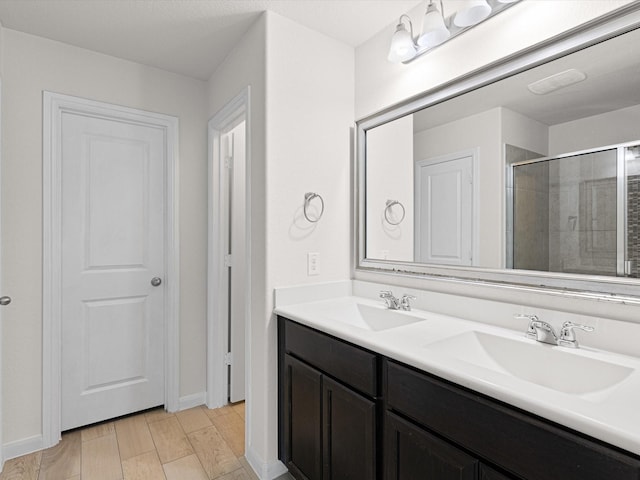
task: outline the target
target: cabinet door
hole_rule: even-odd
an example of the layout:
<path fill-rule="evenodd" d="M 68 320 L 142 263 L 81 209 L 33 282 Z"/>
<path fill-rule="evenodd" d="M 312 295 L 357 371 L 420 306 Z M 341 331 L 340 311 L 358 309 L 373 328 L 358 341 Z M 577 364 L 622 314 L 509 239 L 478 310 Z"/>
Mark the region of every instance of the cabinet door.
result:
<path fill-rule="evenodd" d="M 325 376 L 323 380 L 323 431 L 324 435 L 323 456 L 323 480 L 374 480 L 376 476 L 376 414 L 375 403 L 334 381 Z"/>
<path fill-rule="evenodd" d="M 322 378 L 321 373 L 292 357 L 285 355 L 284 364 L 284 395 L 285 409 L 283 421 L 284 445 L 284 463 L 294 476 L 299 479 L 322 480 L 322 458 L 321 453 L 322 443 L 321 416 Z"/>
<path fill-rule="evenodd" d="M 480 471 L 479 480 L 512 480 L 516 477 L 511 477 L 501 473 L 483 464 L 480 464 Z"/>
<path fill-rule="evenodd" d="M 391 413 L 386 413 L 385 428 L 385 475 L 384 480 L 414 480 L 421 479 L 454 480 L 477 480 L 478 476 L 479 463 L 477 459 L 468 455 L 455 447 Z"/>

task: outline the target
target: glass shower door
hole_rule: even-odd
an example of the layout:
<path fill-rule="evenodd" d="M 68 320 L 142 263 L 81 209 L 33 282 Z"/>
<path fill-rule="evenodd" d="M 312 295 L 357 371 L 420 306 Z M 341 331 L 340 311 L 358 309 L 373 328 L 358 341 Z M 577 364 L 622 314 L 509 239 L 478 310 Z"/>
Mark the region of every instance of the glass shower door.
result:
<path fill-rule="evenodd" d="M 640 257 L 640 146 L 621 146 L 616 147 L 512 164 L 510 198 L 511 223 L 507 231 L 513 240 L 506 264 L 515 269 L 611 276 L 637 276 Z"/>

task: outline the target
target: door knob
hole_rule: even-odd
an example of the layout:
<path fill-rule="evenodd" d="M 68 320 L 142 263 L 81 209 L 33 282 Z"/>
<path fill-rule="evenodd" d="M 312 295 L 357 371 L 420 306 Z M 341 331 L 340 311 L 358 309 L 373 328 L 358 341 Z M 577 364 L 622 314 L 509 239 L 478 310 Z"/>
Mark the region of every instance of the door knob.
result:
<path fill-rule="evenodd" d="M 160 285 L 161 285 L 162 281 L 163 280 L 159 277 L 154 277 L 153 279 L 152 277 L 151 284 L 152 286 L 156 287 Z"/>
<path fill-rule="evenodd" d="M 5 306 L 10 304 L 12 300 L 11 297 L 7 296 L 4 296 L 0 297 L 0 306 Z"/>

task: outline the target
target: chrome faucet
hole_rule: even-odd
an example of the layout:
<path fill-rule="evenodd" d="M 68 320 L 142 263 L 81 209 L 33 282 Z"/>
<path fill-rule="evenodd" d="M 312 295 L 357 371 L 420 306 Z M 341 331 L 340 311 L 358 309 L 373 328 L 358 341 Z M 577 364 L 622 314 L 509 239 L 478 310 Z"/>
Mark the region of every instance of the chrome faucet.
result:
<path fill-rule="evenodd" d="M 560 338 L 558 341 L 558 345 L 565 346 L 571 348 L 579 348 L 579 344 L 575 336 L 574 328 L 577 328 L 587 332 L 592 332 L 595 328 L 581 324 L 576 324 L 569 321 L 565 321 L 562 326 L 560 333 Z"/>
<path fill-rule="evenodd" d="M 536 315 L 526 314 L 515 315 L 516 319 L 526 319 L 530 321 L 527 329 L 526 336 L 540 342 L 572 348 L 578 348 L 579 346 L 574 330 L 576 328 L 589 332 L 595 331 L 593 327 L 588 326 L 567 321 L 564 322 L 560 331 L 560 339 L 556 334 L 552 326 L 548 323 L 540 320 Z"/>
<path fill-rule="evenodd" d="M 528 314 L 521 314 L 514 316 L 518 319 L 528 319 L 529 321 L 526 336 L 540 342 L 554 345 L 558 345 L 558 338 L 552 326 L 548 323 L 540 320 L 536 315 Z"/>
<path fill-rule="evenodd" d="M 382 290 L 384 291 L 380 291 L 379 295 L 384 301 L 387 308 L 393 310 L 398 310 L 400 306 L 400 300 L 395 297 L 391 291 L 386 291 Z"/>
<path fill-rule="evenodd" d="M 411 309 L 410 300 L 417 298 L 414 296 L 405 294 L 399 299 L 395 297 L 391 291 L 386 291 L 382 290 L 384 291 L 380 291 L 379 295 L 385 302 L 386 308 L 393 310 L 397 310 L 410 311 Z"/>

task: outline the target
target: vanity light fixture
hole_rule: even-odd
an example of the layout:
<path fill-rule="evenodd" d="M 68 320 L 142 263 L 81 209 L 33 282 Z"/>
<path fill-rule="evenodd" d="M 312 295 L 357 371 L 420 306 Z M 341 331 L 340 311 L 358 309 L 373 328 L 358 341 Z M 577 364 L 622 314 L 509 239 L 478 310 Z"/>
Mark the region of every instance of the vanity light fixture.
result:
<path fill-rule="evenodd" d="M 445 17 L 443 0 L 429 0 L 423 20 L 422 28 L 418 37 L 414 37 L 413 25 L 409 16 L 405 14 L 401 15 L 392 38 L 388 56 L 389 61 L 395 63 L 408 63 L 421 55 L 453 38 L 485 20 L 494 16 L 512 6 L 520 0 L 465 0 L 461 8 L 457 12 Z M 437 3 L 441 4 L 439 9 Z"/>
<path fill-rule="evenodd" d="M 413 28 L 411 20 L 405 13 L 400 18 L 391 42 L 388 58 L 389 61 L 396 63 L 408 61 L 416 56 L 417 47 L 413 39 Z M 409 27 L 409 32 L 406 28 L 403 19 L 407 20 Z"/>

